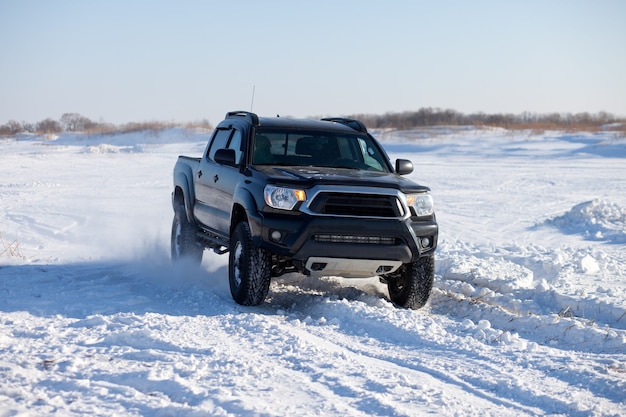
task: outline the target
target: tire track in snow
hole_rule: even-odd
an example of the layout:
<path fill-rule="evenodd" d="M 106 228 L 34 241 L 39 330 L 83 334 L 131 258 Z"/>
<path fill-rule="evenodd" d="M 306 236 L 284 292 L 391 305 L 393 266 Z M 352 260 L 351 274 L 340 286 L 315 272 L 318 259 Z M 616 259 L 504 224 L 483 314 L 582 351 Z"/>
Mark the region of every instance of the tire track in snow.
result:
<path fill-rule="evenodd" d="M 387 385 L 397 387 L 402 385 L 405 389 L 408 416 L 416 411 L 413 407 L 421 405 L 428 406 L 436 405 L 440 407 L 440 415 L 454 415 L 461 408 L 470 415 L 475 414 L 502 416 L 534 415 L 539 413 L 540 409 L 494 394 L 492 390 L 479 386 L 476 380 L 470 382 L 450 372 L 438 369 L 431 363 L 441 363 L 442 352 L 423 351 L 420 345 L 412 347 L 423 352 L 413 361 L 406 359 L 407 353 L 413 349 L 398 351 L 398 345 L 365 345 L 344 334 L 333 332 L 327 333 L 327 329 L 321 329 L 321 333 L 304 331 L 299 335 L 317 347 L 324 346 L 329 349 L 344 351 L 343 356 L 353 359 L 356 363 L 343 370 L 350 372 L 352 368 L 367 369 L 367 374 L 376 374 L 375 381 L 394 378 Z M 467 365 L 459 361 L 444 360 L 446 368 L 454 368 Z M 385 355 L 380 352 L 394 351 L 397 355 Z M 373 390 L 363 390 L 363 394 L 371 395 Z M 378 410 L 369 403 L 367 410 Z M 381 389 L 377 388 L 373 392 L 380 394 Z M 423 365 L 427 360 L 431 366 Z M 385 410 L 381 409 L 382 415 L 386 415 Z M 490 414 L 484 410 L 493 410 Z"/>
<path fill-rule="evenodd" d="M 449 384 L 498 405 L 525 413 L 536 414 L 536 408 L 552 412 L 584 415 L 590 410 L 620 408 L 614 401 L 621 396 L 624 385 L 620 374 L 618 361 L 605 354 L 599 358 L 582 353 L 562 352 L 559 347 L 541 346 L 534 342 L 525 340 L 517 335 L 499 340 L 486 338 L 483 331 L 502 336 L 503 331 L 490 327 L 466 326 L 466 318 L 456 315 L 463 311 L 441 307 L 442 315 L 398 310 L 389 306 L 381 306 L 379 300 L 363 293 L 357 299 L 336 301 L 324 296 L 301 296 L 301 302 L 288 309 L 294 320 L 304 323 L 308 332 L 322 339 L 314 343 L 340 345 L 351 353 L 389 363 L 407 372 L 414 371 L 422 375 L 427 374 L 445 384 Z M 488 311 L 482 317 L 498 322 Z M 441 302 L 442 296 L 436 296 L 432 303 Z M 572 360 L 584 366 L 571 366 Z M 544 357 L 554 357 L 554 361 L 545 361 Z M 612 366 L 617 372 L 607 372 Z M 493 362 L 493 357 L 503 358 Z M 581 386 L 580 381 L 589 381 Z"/>

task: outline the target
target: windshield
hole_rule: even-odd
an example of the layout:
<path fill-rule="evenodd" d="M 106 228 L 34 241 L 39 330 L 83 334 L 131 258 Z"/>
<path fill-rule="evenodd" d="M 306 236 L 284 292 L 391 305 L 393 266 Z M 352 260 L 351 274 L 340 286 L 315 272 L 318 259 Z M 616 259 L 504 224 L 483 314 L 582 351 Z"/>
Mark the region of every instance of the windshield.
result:
<path fill-rule="evenodd" d="M 384 172 L 389 172 L 386 158 L 381 152 L 377 144 L 367 135 L 353 134 L 328 134 L 324 132 L 313 132 L 257 131 L 253 147 L 253 165 L 313 166 L 368 170 Z"/>

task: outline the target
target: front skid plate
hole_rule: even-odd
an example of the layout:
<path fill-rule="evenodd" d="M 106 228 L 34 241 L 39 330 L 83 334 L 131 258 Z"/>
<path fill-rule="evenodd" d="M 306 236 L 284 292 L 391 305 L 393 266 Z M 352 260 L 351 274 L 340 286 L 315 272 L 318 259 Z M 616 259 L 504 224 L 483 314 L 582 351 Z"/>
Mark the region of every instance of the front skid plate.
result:
<path fill-rule="evenodd" d="M 368 278 L 383 274 L 388 274 L 396 271 L 402 265 L 402 261 L 361 259 L 336 258 L 326 257 L 310 257 L 306 262 L 305 267 L 311 276 L 317 277 L 326 276 L 340 276 L 346 278 Z"/>

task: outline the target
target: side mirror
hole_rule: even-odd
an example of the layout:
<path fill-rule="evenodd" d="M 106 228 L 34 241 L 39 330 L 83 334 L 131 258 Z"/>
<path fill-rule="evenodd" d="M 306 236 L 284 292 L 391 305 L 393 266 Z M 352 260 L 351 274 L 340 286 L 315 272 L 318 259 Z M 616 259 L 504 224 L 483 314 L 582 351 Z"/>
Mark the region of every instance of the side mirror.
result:
<path fill-rule="evenodd" d="M 234 149 L 218 149 L 214 156 L 214 161 L 222 165 L 226 165 L 236 167 L 236 154 Z"/>
<path fill-rule="evenodd" d="M 395 169 L 396 173 L 400 175 L 406 175 L 412 173 L 414 168 L 412 163 L 410 160 L 402 159 L 398 159 L 396 160 Z"/>

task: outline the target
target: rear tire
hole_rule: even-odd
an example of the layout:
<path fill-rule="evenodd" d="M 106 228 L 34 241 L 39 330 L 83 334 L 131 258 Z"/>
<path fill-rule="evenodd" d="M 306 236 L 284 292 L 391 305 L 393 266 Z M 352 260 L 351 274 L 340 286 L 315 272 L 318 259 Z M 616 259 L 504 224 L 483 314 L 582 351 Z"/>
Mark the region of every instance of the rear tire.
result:
<path fill-rule="evenodd" d="M 231 294 L 234 300 L 239 304 L 249 306 L 260 305 L 265 299 L 269 291 L 271 276 L 271 256 L 267 252 L 260 248 L 255 247 L 253 243 L 249 225 L 245 221 L 237 225 L 231 238 L 229 257 L 229 279 Z"/>
<path fill-rule="evenodd" d="M 394 274 L 385 278 L 387 281 L 388 289 L 391 301 L 402 307 L 417 310 L 424 306 L 427 302 L 431 292 L 434 280 L 434 273 L 435 269 L 434 256 L 425 256 L 411 263 L 405 264 Z"/>
<path fill-rule="evenodd" d="M 188 220 L 183 206 L 176 208 L 172 224 L 171 239 L 171 258 L 173 262 L 186 261 L 192 262 L 193 264 L 200 265 L 202 258 L 204 248 L 198 244 L 196 237 L 197 227 Z"/>

